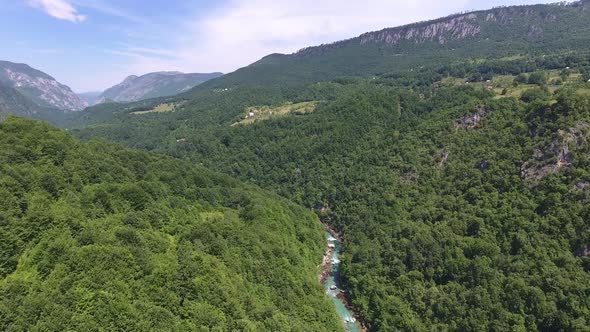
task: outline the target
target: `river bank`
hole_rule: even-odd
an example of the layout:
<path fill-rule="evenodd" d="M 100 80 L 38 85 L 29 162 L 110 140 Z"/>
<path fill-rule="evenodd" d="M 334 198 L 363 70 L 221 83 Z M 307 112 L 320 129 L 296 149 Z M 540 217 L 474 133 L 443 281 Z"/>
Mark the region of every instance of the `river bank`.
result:
<path fill-rule="evenodd" d="M 336 232 L 325 225 L 325 235 L 327 242 L 327 247 L 322 262 L 319 279 L 324 286 L 326 293 L 332 300 L 347 332 L 352 332 L 369 331 L 361 321 L 358 311 L 352 306 L 347 296 L 346 291 L 340 287 L 339 269 L 340 265 L 340 256 L 342 249 L 342 237 Z"/>

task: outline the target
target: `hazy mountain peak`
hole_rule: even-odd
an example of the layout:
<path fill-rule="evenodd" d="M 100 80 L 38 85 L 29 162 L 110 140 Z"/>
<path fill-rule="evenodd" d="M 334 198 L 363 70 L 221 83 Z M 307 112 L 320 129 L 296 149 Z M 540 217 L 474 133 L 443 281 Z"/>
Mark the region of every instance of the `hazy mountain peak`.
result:
<path fill-rule="evenodd" d="M 159 72 L 155 72 L 147 74 L 146 75 L 156 74 L 159 75 L 182 75 L 185 73 L 178 71 L 161 71 Z"/>
<path fill-rule="evenodd" d="M 137 79 L 138 77 L 139 79 L 139 77 L 135 75 L 131 75 L 127 77 L 126 77 L 123 82 L 123 83 L 127 82 L 131 82 Z"/>
<path fill-rule="evenodd" d="M 98 102 L 102 102 L 109 100 L 120 102 L 128 102 L 177 94 L 187 90 L 208 80 L 223 75 L 222 73 L 217 73 L 199 74 L 201 73 L 186 74 L 175 71 L 163 71 L 150 73 L 140 76 L 132 75 L 126 78 L 123 82 L 112 87 L 104 91 L 100 97 Z"/>

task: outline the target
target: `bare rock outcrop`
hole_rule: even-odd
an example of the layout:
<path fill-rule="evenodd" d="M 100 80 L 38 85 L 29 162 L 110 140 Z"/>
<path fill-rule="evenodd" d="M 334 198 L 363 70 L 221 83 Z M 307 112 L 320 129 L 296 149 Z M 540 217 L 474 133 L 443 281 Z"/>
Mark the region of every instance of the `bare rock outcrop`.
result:
<path fill-rule="evenodd" d="M 422 43 L 430 41 L 435 41 L 441 44 L 445 44 L 449 40 L 459 40 L 479 34 L 481 31 L 481 27 L 477 21 L 477 15 L 473 13 L 462 15 L 425 25 L 417 26 L 408 26 L 383 30 L 364 34 L 359 37 L 361 45 L 373 42 L 381 42 L 389 44 L 397 44 L 403 41 L 408 41 L 416 43 Z"/>
<path fill-rule="evenodd" d="M 526 162 L 521 167 L 521 176 L 527 180 L 532 182 L 536 182 L 541 180 L 550 174 L 554 174 L 571 165 L 573 158 L 571 149 L 577 149 L 587 145 L 590 132 L 590 124 L 586 123 L 581 123 L 567 130 L 559 130 L 557 138 L 552 143 L 545 147 L 534 149 L 532 158 Z"/>
<path fill-rule="evenodd" d="M 489 109 L 480 107 L 476 111 L 475 113 L 466 116 L 459 119 L 455 122 L 455 128 L 470 129 L 476 128 L 484 117 L 493 111 Z"/>

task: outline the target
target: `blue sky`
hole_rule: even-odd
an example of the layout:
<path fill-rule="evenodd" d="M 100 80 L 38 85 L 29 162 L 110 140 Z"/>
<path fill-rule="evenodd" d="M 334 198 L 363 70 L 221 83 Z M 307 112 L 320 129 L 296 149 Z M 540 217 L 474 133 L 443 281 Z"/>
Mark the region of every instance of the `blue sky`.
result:
<path fill-rule="evenodd" d="M 154 71 L 175 70 L 186 72 L 206 72 L 221 71 L 226 73 L 247 65 L 270 53 L 290 53 L 304 47 L 353 37 L 361 33 L 438 17 L 458 12 L 505 5 L 555 2 L 543 0 L 458 0 L 450 1 L 428 0 L 178 0 L 3 0 L 0 9 L 1 22 L 0 36 L 5 46 L 0 51 L 0 60 L 26 63 L 51 75 L 77 92 L 98 91 L 118 83 L 131 74 L 139 75 Z"/>

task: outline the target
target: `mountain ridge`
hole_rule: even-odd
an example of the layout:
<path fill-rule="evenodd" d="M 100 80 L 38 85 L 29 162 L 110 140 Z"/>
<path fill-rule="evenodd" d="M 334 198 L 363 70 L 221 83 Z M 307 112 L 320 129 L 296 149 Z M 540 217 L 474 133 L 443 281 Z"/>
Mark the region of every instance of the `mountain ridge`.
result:
<path fill-rule="evenodd" d="M 135 75 L 131 75 L 125 78 L 122 82 L 107 89 L 100 95 L 98 103 L 102 103 L 106 101 L 129 102 L 152 98 L 170 96 L 186 91 L 208 80 L 222 76 L 223 74 L 218 72 L 208 73 L 183 73 L 176 71 L 162 71 L 149 73 L 139 76 Z"/>
<path fill-rule="evenodd" d="M 589 1 L 585 0 L 579 2 L 500 7 L 484 10 L 456 14 L 441 18 L 363 33 L 355 37 L 331 43 L 307 47 L 291 54 L 272 53 L 244 68 L 205 83 L 195 90 L 235 87 L 242 84 L 265 85 L 288 85 L 332 80 L 339 77 L 356 76 L 362 77 L 377 76 L 382 74 L 407 72 L 426 63 L 442 64 L 459 61 L 527 55 L 562 53 L 567 51 L 574 52 L 583 48 L 590 40 L 590 28 L 587 23 L 590 19 Z"/>
<path fill-rule="evenodd" d="M 90 106 L 96 104 L 99 98 L 102 93 L 102 91 L 88 91 L 90 92 L 77 93 L 78 97 L 84 101 Z"/>
<path fill-rule="evenodd" d="M 351 43 L 357 42 L 362 45 L 372 42 L 384 42 L 388 44 L 397 44 L 403 40 L 409 40 L 418 43 L 422 43 L 426 41 L 433 41 L 433 37 L 440 37 L 442 32 L 452 32 L 455 39 L 463 39 L 474 36 L 481 33 L 481 26 L 473 25 L 469 22 L 479 18 L 483 18 L 489 22 L 499 22 L 507 23 L 507 15 L 523 10 L 524 15 L 539 14 L 543 20 L 554 21 L 558 18 L 554 15 L 542 12 L 534 13 L 532 9 L 543 7 L 566 7 L 587 9 L 583 7 L 590 5 L 590 0 L 581 0 L 576 2 L 566 3 L 559 2 L 548 4 L 524 5 L 495 7 L 490 9 L 484 10 L 469 11 L 450 15 L 444 17 L 401 25 L 363 33 L 355 37 L 320 45 L 306 47 L 296 52 L 289 54 L 274 53 L 268 56 L 279 55 L 304 55 L 318 48 L 327 48 L 341 46 Z M 447 40 L 441 39 L 437 41 L 443 45 Z M 423 37 L 423 40 L 416 40 L 411 38 Z M 426 34 L 415 33 L 421 30 Z M 462 29 L 456 29 L 458 27 Z"/>
<path fill-rule="evenodd" d="M 9 87 L 13 88 L 39 106 L 44 107 L 56 108 L 66 111 L 79 111 L 83 109 L 88 105 L 73 92 L 70 87 L 59 82 L 51 76 L 24 63 L 15 63 L 7 61 L 0 61 L 0 82 Z"/>

